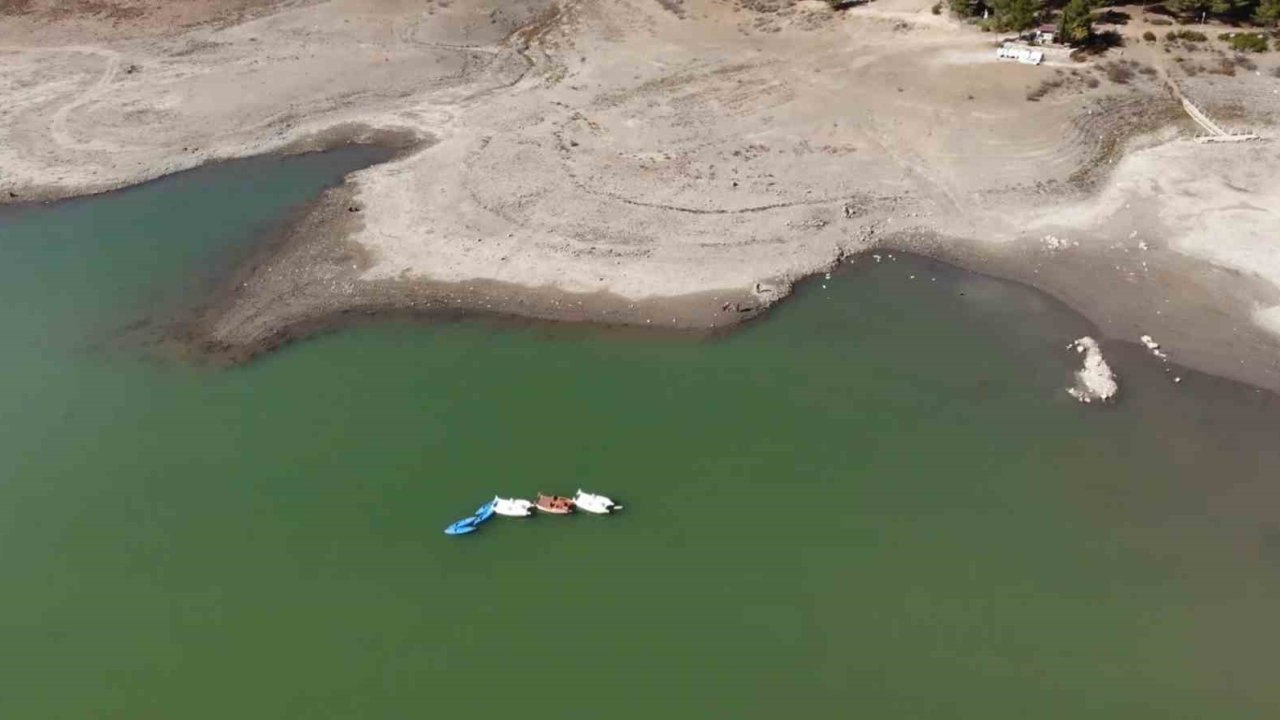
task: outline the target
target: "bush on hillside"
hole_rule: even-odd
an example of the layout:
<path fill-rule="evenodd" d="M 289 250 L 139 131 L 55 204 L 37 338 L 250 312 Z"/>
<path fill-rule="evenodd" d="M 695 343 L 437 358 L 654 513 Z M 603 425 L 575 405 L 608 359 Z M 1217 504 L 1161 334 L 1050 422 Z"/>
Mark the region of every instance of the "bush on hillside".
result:
<path fill-rule="evenodd" d="M 1135 73 L 1133 69 L 1129 64 L 1121 62 L 1113 62 L 1102 66 L 1108 80 L 1118 84 L 1128 84 L 1133 78 Z"/>
<path fill-rule="evenodd" d="M 1054 90 L 1063 86 L 1065 82 L 1063 78 L 1059 77 L 1052 77 L 1042 81 L 1040 85 L 1027 93 L 1026 98 L 1028 101 L 1037 102 L 1042 98 Z"/>
<path fill-rule="evenodd" d="M 1214 64 L 1209 66 L 1205 69 L 1207 73 L 1228 76 L 1234 76 L 1236 73 L 1236 67 L 1233 62 L 1225 58 L 1221 58 Z"/>
<path fill-rule="evenodd" d="M 1228 42 L 1232 49 L 1241 52 L 1267 52 L 1269 43 L 1266 36 L 1260 33 L 1240 33 L 1232 35 Z"/>
<path fill-rule="evenodd" d="M 1189 43 L 1204 42 L 1208 41 L 1208 36 L 1201 32 L 1193 30 L 1183 29 L 1167 31 L 1163 39 L 1169 42 L 1185 41 Z"/>
<path fill-rule="evenodd" d="M 1236 65 L 1246 70 L 1257 70 L 1258 67 L 1256 63 L 1244 55 L 1238 54 L 1234 56 L 1233 61 Z"/>

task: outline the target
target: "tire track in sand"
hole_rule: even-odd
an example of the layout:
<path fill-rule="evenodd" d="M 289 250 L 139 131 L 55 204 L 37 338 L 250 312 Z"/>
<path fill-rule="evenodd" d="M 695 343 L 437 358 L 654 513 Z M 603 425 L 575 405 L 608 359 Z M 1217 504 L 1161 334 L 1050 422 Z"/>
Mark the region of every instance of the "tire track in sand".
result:
<path fill-rule="evenodd" d="M 106 66 L 98 80 L 78 96 L 55 112 L 50 122 L 49 130 L 52 140 L 63 148 L 78 150 L 119 150 L 118 146 L 98 140 L 79 141 L 67 129 L 67 120 L 72 112 L 86 105 L 103 93 L 117 74 L 120 64 L 120 54 L 115 51 L 89 46 L 67 46 L 58 48 L 48 48 L 48 52 L 76 52 L 96 55 L 106 59 Z"/>
<path fill-rule="evenodd" d="M 61 147 L 74 150 L 86 150 L 111 151 L 120 150 L 118 146 L 98 140 L 79 141 L 67 130 L 67 120 L 71 113 L 95 99 L 104 92 L 118 72 L 121 56 L 119 52 L 96 46 L 69 45 L 44 48 L 14 46 L 0 47 L 0 51 L 16 53 L 20 55 L 37 55 L 63 53 L 74 53 L 98 56 L 105 60 L 106 66 L 102 73 L 94 83 L 55 111 L 49 122 L 49 135 L 52 141 Z"/>

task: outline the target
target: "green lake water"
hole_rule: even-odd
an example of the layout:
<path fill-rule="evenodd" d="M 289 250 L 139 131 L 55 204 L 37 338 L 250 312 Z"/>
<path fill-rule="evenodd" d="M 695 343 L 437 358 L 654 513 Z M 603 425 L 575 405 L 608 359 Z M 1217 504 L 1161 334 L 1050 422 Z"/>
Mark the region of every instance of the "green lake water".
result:
<path fill-rule="evenodd" d="M 1123 382 L 1123 401 L 1113 408 L 1080 407 L 1063 391 L 1079 358 L 1064 346 L 1090 326 L 1034 290 L 907 257 L 858 260 L 737 333 L 710 339 L 481 319 L 441 324 L 386 323 L 332 333 L 232 370 L 185 363 L 143 341 L 149 328 L 203 296 L 289 212 L 376 155 L 355 150 L 283 160 L 266 158 L 199 170 L 113 195 L 0 212 L 0 319 L 4 332 L 0 411 L 0 719 L 431 718 L 442 712 L 546 718 L 782 718 L 796 713 L 869 718 L 1256 718 L 1280 716 L 1280 403 L 1274 395 L 1181 369 L 1175 386 L 1156 361 L 1128 344 L 1104 345 Z M 497 519 L 463 539 L 440 531 L 495 494 L 571 493 L 580 486 L 625 503 L 619 515 Z"/>

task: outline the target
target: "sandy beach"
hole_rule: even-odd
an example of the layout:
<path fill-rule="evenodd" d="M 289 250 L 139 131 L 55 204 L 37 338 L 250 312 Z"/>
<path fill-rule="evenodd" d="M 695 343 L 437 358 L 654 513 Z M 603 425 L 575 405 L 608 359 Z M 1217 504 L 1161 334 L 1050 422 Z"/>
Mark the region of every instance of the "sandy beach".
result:
<path fill-rule="evenodd" d="M 838 12 L 823 3 L 593 0 L 512 3 L 383 0 L 168 2 L 112 0 L 80 14 L 50 0 L 31 0 L 0 13 L 0 202 L 31 202 L 107 191 L 218 160 L 363 142 L 395 146 L 395 159 L 358 172 L 321 198 L 273 250 L 246 270 L 198 323 L 193 340 L 204 348 L 244 358 L 347 315 L 374 312 L 485 312 L 658 327 L 720 328 L 751 318 L 787 295 L 795 281 L 850 257 L 870 263 L 875 252 L 910 251 L 1034 285 L 1067 302 L 1095 322 L 1102 345 L 1152 335 L 1174 362 L 1280 391 L 1280 148 L 1272 140 L 1280 113 L 1280 53 L 1264 53 L 1231 75 L 1186 69 L 1223 59 L 1212 48 L 1171 53 L 1139 40 L 1085 63 L 1052 49 L 1041 67 L 996 60 L 996 36 L 930 11 L 930 1 L 884 0 Z M 1261 136 L 1249 143 L 1205 143 L 1171 86 L 1229 129 Z"/>

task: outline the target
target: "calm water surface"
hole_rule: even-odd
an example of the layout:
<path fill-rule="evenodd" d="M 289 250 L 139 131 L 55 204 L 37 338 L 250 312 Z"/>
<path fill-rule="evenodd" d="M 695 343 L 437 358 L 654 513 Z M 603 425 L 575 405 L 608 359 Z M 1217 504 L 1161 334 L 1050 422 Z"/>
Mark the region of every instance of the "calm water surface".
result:
<path fill-rule="evenodd" d="M 704 341 L 495 321 L 365 327 L 322 337 L 244 367 L 218 371 L 169 360 L 133 340 L 155 311 L 197 299 L 282 216 L 373 155 L 351 151 L 286 160 L 260 159 L 190 173 L 115 195 L 0 214 L 0 324 L 5 330 L 0 408 L 0 718 L 409 718 L 447 711 L 553 718 L 780 718 L 800 712 L 867 718 L 1255 718 L 1280 714 L 1280 520 L 1280 405 L 1273 396 L 1191 372 L 1175 387 L 1154 361 L 1129 346 L 1106 346 L 1124 381 L 1125 401 L 1111 410 L 1077 406 L 1063 391 L 1077 358 L 1064 347 L 1090 327 L 1037 292 L 914 259 L 861 261 L 731 337 Z M 446 538 L 440 529 L 495 494 L 569 493 L 580 487 L 615 496 L 628 506 L 620 516 L 495 520 L 472 537 Z"/>

